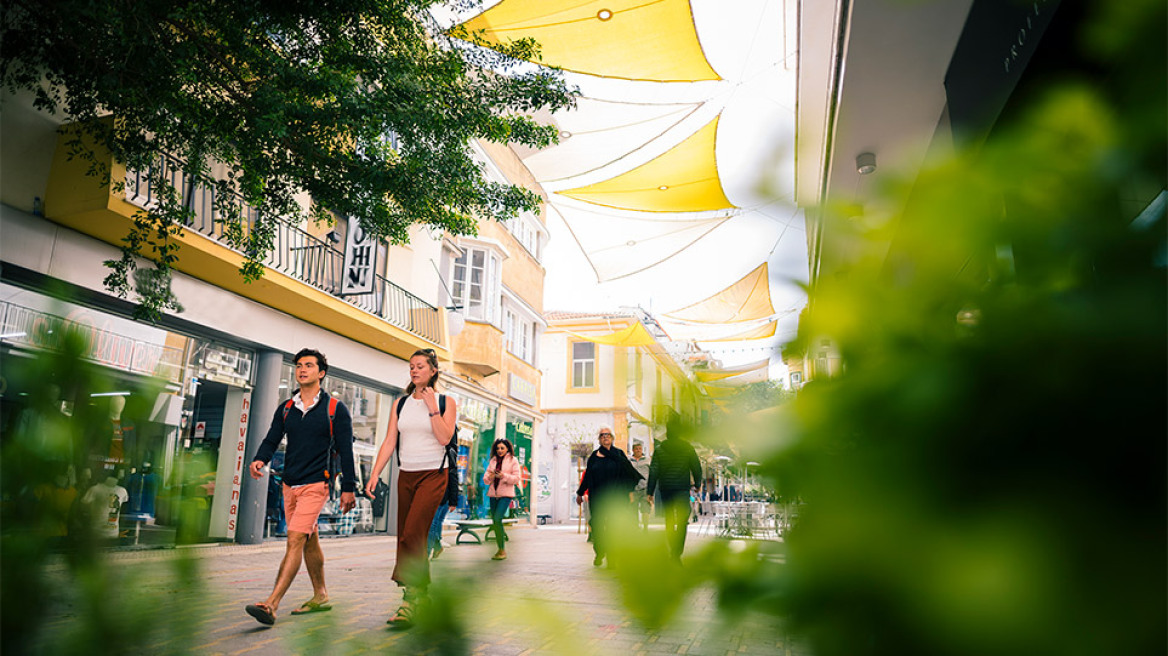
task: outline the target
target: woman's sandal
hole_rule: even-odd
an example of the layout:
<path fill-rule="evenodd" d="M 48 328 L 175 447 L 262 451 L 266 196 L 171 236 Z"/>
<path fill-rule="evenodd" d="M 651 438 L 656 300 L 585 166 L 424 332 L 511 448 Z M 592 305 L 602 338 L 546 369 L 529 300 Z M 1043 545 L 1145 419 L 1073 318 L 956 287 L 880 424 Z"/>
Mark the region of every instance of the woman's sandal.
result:
<path fill-rule="evenodd" d="M 415 608 L 408 602 L 404 602 L 387 622 L 390 627 L 394 629 L 405 629 L 409 628 L 413 625 Z"/>

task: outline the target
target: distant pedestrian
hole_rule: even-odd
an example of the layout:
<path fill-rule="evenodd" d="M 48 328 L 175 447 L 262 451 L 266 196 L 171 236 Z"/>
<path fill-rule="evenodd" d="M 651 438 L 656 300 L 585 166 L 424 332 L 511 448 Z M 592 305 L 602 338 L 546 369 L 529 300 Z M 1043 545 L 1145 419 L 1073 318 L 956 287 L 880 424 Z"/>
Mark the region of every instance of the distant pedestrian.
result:
<path fill-rule="evenodd" d="M 615 532 L 624 516 L 631 512 L 632 491 L 640 477 L 623 451 L 613 445 L 614 437 L 610 428 L 602 428 L 598 434 L 599 447 L 588 457 L 582 481 L 577 491 L 576 503 L 581 505 L 587 492 L 591 509 L 590 521 L 592 542 L 595 554 L 593 566 L 602 566 L 606 557 L 610 558 L 611 547 Z"/>
<path fill-rule="evenodd" d="M 633 445 L 631 462 L 642 479 L 637 482 L 634 491 L 634 501 L 639 516 L 642 529 L 647 530 L 653 507 L 652 498 L 646 493 L 650 465 L 650 461 L 644 454 L 644 446 L 640 443 Z"/>
<path fill-rule="evenodd" d="M 490 510 L 498 551 L 492 556 L 492 560 L 503 560 L 507 558 L 505 547 L 507 538 L 502 521 L 515 498 L 517 485 L 521 480 L 521 467 L 514 454 L 512 445 L 508 440 L 501 438 L 493 442 L 492 455 L 482 481 L 488 488 L 487 493 L 490 504 Z"/>
<path fill-rule="evenodd" d="M 287 436 L 283 473 L 282 489 L 287 527 L 286 550 L 273 591 L 265 601 L 246 606 L 246 611 L 260 623 L 274 625 L 278 606 L 304 562 L 312 583 L 313 597 L 292 611 L 293 615 L 331 610 L 331 605 L 324 578 L 324 557 L 319 538 L 317 524 L 320 513 L 329 496 L 328 481 L 339 472 L 329 471 L 330 455 L 334 449 L 339 455 L 341 482 L 340 513 L 354 508 L 356 483 L 353 453 L 352 421 L 347 407 L 320 388 L 329 368 L 323 353 L 305 348 L 294 356 L 295 375 L 299 390 L 276 409 L 269 430 L 250 465 L 250 474 L 255 479 L 262 478 L 264 468 L 271 460 L 282 440 Z"/>
<path fill-rule="evenodd" d="M 459 498 L 458 467 L 457 461 L 452 459 L 452 454 L 449 448 L 446 456 L 447 482 L 446 493 L 436 512 L 428 533 L 428 554 L 431 559 L 436 559 L 444 550 L 441 538 L 441 534 L 444 521 L 449 512 L 453 512 L 457 509 Z"/>
<path fill-rule="evenodd" d="M 396 560 L 391 578 L 403 589 L 403 603 L 386 623 L 395 628 L 407 628 L 413 625 L 417 604 L 425 600 L 430 578 L 429 561 L 426 554 L 429 529 L 439 505 L 443 502 L 447 488 L 446 446 L 453 437 L 457 421 L 457 409 L 453 398 L 437 395 L 435 388 L 439 375 L 437 356 L 431 348 L 414 352 L 409 361 L 410 382 L 403 397 L 395 403 L 396 412 L 391 411 L 387 433 L 372 469 L 366 491 L 373 493 L 380 474 L 397 448 L 399 458 Z"/>
<path fill-rule="evenodd" d="M 684 549 L 691 508 L 690 489 L 702 482 L 700 461 L 693 446 L 683 438 L 681 422 L 675 415 L 667 423 L 667 437 L 655 451 L 647 485 L 647 494 L 652 495 L 660 487 L 665 523 L 666 539 L 671 558 L 679 563 Z"/>

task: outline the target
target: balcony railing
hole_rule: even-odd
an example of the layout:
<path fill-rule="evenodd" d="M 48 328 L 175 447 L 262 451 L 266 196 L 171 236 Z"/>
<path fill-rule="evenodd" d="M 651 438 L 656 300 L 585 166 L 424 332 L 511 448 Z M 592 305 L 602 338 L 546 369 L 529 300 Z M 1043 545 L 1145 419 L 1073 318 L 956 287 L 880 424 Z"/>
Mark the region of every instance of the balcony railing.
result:
<path fill-rule="evenodd" d="M 377 274 L 372 293 L 340 296 L 344 254 L 327 241 L 313 235 L 282 218 L 268 216 L 277 226 L 272 249 L 262 263 L 272 269 L 286 274 L 345 301 L 396 326 L 435 343 L 441 343 L 438 309 L 383 277 Z M 179 161 L 165 156 L 156 163 L 167 182 L 182 193 L 184 203 L 194 212 L 186 227 L 237 251 L 227 240 L 223 223 L 216 220 L 217 189 L 203 185 L 190 186 Z M 151 209 L 157 205 L 157 196 L 149 170 L 143 171 L 127 171 L 125 195 L 127 201 L 145 209 Z M 260 217 L 258 211 L 234 194 L 227 202 L 236 207 L 249 227 Z"/>

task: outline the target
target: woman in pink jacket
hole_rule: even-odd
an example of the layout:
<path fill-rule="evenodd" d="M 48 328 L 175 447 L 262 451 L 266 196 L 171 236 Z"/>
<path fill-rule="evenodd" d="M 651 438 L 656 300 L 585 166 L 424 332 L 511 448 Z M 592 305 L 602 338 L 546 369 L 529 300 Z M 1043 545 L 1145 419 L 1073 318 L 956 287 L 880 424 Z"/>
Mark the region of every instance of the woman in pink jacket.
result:
<path fill-rule="evenodd" d="M 515 496 L 515 486 L 521 482 L 521 467 L 514 454 L 512 445 L 507 439 L 496 439 L 492 447 L 492 454 L 483 478 L 483 483 L 488 486 L 488 492 L 493 528 L 498 548 L 492 559 L 497 560 L 506 559 L 505 543 L 507 539 L 502 521 Z"/>

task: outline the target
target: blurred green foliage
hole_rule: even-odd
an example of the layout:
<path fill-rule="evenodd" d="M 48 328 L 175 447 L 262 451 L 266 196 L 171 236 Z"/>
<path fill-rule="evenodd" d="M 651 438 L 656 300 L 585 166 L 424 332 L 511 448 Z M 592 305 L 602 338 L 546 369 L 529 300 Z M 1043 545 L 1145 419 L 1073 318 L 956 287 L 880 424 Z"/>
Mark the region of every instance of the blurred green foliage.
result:
<path fill-rule="evenodd" d="M 821 656 L 877 654 L 1163 654 L 1166 632 L 1165 456 L 1168 342 L 1164 209 L 1144 214 L 1138 222 L 1129 202 L 1133 189 L 1153 189 L 1141 202 L 1148 203 L 1164 185 L 1164 6 L 1162 2 L 1091 3 L 1080 56 L 1114 73 L 1104 83 L 1067 76 L 1049 85 L 977 151 L 960 150 L 915 178 L 888 185 L 883 193 L 905 198 L 911 188 L 915 201 L 894 225 L 898 259 L 868 263 L 844 280 L 821 280 L 800 330 L 800 342 L 829 338 L 840 348 L 844 373 L 809 383 L 792 405 L 780 444 L 765 461 L 766 471 L 805 502 L 774 589 L 755 589 L 749 597 L 791 620 Z M 836 219 L 826 229 L 854 232 L 855 239 L 886 239 L 890 226 Z"/>
<path fill-rule="evenodd" d="M 179 553 L 161 570 L 140 571 L 108 561 L 109 539 L 99 534 L 82 501 L 85 485 L 80 479 L 89 454 L 109 451 L 109 436 L 91 428 L 109 423 L 107 407 L 94 403 L 77 403 L 69 416 L 60 413 L 60 399 L 111 391 L 113 382 L 81 357 L 87 348 L 82 336 L 71 330 L 57 351 L 46 351 L 29 358 L 6 357 L 3 365 L 5 381 L 27 391 L 28 411 L 56 419 L 36 423 L 35 433 L 16 422 L 0 444 L 0 611 L 0 650 L 7 654 L 122 654 L 143 652 L 182 653 L 195 626 L 189 615 L 175 611 L 176 600 L 193 598 L 200 589 L 197 561 Z M 55 502 L 53 490 L 75 487 L 69 478 L 78 478 L 72 504 Z"/>

